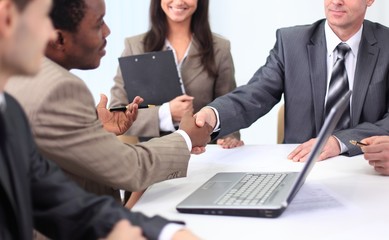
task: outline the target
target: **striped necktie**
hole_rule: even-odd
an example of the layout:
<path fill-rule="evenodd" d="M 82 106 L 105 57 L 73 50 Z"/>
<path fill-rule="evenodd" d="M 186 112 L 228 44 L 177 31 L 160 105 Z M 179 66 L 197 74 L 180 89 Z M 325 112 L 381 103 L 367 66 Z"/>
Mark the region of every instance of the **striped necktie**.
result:
<path fill-rule="evenodd" d="M 350 47 L 345 43 L 341 43 L 336 47 L 338 55 L 333 67 L 330 83 L 328 91 L 325 111 L 327 117 L 331 109 L 342 96 L 344 96 L 349 89 L 349 85 L 348 81 L 347 72 L 345 66 L 345 58 L 346 54 L 350 51 Z M 345 129 L 350 127 L 350 105 L 349 103 L 346 109 L 338 123 L 336 129 L 337 130 Z"/>

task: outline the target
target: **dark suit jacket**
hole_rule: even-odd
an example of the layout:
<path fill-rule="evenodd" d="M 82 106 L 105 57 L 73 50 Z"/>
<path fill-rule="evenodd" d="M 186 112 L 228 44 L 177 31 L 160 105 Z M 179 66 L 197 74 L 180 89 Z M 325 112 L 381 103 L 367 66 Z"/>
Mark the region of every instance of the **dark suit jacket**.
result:
<path fill-rule="evenodd" d="M 277 33 L 277 40 L 267 59 L 266 64 L 257 71 L 247 85 L 239 87 L 230 94 L 219 98 L 209 105 L 217 109 L 220 115 L 221 128 L 219 136 L 224 135 L 249 126 L 259 118 L 269 112 L 274 105 L 279 102 L 283 93 L 285 102 L 285 143 L 301 143 L 317 136 L 324 120 L 324 111 L 327 75 L 326 57 L 327 51 L 324 27 L 325 21 L 321 20 L 311 25 L 301 26 L 279 29 Z M 379 24 L 365 20 L 359 50 L 353 88 L 351 112 L 351 128 L 346 130 L 338 131 L 334 135 L 349 148 L 348 154 L 352 156 L 361 153 L 360 148 L 350 144 L 348 140 L 355 139 L 359 140 L 372 135 L 385 135 L 389 133 L 389 122 L 388 107 L 389 96 L 388 92 L 389 70 L 389 29 Z"/>
<path fill-rule="evenodd" d="M 5 124 L 1 124 L 0 129 L 4 132 L 5 125 L 5 137 L 1 135 L 0 162 L 0 189 L 3 195 L 1 200 L 0 211 L 0 239 L 4 240 L 11 239 L 32 239 L 32 231 L 33 227 L 48 236 L 55 239 L 96 239 L 105 236 L 119 219 L 126 218 L 136 225 L 140 225 L 148 238 L 157 239 L 162 227 L 168 222 L 158 216 L 150 219 L 139 213 L 131 213 L 122 207 L 110 197 L 99 197 L 85 192 L 67 178 L 55 164 L 42 158 L 38 152 L 32 137 L 26 118 L 19 105 L 13 98 L 6 94 L 5 96 L 7 105 L 6 111 L 3 115 Z M 5 228 L 4 223 L 14 223 L 14 228 Z"/>

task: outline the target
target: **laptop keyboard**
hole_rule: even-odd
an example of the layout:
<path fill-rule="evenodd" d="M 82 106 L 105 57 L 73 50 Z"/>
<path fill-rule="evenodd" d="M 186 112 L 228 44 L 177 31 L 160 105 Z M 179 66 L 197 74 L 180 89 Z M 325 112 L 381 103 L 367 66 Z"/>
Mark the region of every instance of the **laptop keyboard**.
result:
<path fill-rule="evenodd" d="M 224 205 L 228 206 L 235 205 L 248 205 L 246 206 L 262 205 L 268 198 L 271 194 L 274 189 L 280 184 L 287 174 L 283 173 L 273 173 L 271 174 L 248 174 L 239 182 L 216 202 L 217 205 Z"/>

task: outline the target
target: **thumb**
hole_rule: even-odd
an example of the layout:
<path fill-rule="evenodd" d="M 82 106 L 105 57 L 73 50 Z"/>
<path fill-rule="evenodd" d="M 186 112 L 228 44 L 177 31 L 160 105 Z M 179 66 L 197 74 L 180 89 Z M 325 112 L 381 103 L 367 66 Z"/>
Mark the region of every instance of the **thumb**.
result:
<path fill-rule="evenodd" d="M 108 99 L 106 95 L 102 94 L 100 94 L 100 101 L 97 106 L 97 108 L 106 108 L 108 101 Z"/>
<path fill-rule="evenodd" d="M 203 127 L 205 123 L 206 115 L 207 114 L 205 114 L 201 111 L 199 112 L 194 115 L 196 124 L 199 127 Z"/>

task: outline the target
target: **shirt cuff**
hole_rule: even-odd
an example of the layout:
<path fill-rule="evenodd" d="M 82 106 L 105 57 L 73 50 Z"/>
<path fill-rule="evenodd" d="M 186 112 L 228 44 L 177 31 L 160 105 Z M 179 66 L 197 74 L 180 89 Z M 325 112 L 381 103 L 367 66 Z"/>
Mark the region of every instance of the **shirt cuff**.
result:
<path fill-rule="evenodd" d="M 184 138 L 190 152 L 192 149 L 192 144 L 191 140 L 189 136 L 184 130 L 178 129 L 176 132 L 178 133 Z"/>
<path fill-rule="evenodd" d="M 169 103 L 165 103 L 160 106 L 158 114 L 159 114 L 159 127 L 161 131 L 168 132 L 174 132 L 175 130 L 171 114 L 170 107 Z"/>
<path fill-rule="evenodd" d="M 348 151 L 348 147 L 335 136 L 333 135 L 336 140 L 338 141 L 340 148 L 340 153 L 342 154 Z"/>
<path fill-rule="evenodd" d="M 214 129 L 213 132 L 217 132 L 220 131 L 220 125 L 219 114 L 216 108 L 210 106 L 206 106 L 210 108 L 214 111 L 214 112 L 216 116 L 216 124 Z"/>
<path fill-rule="evenodd" d="M 166 225 L 165 225 L 160 234 L 158 238 L 158 240 L 169 240 L 173 239 L 174 234 L 180 230 L 184 229 L 185 225 L 178 224 L 174 223 L 170 223 Z"/>

